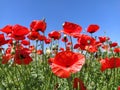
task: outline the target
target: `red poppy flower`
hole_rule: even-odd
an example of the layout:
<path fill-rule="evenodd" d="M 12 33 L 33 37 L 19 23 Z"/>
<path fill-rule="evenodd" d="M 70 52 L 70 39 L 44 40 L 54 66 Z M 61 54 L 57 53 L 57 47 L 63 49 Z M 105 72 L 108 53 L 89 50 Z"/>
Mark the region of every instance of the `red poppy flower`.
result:
<path fill-rule="evenodd" d="M 24 36 L 29 33 L 29 30 L 25 27 L 18 24 L 14 25 L 12 28 L 12 32 L 10 36 L 15 39 L 18 40 L 22 40 L 26 37 Z"/>
<path fill-rule="evenodd" d="M 39 33 L 34 31 L 32 31 L 28 34 L 27 38 L 31 40 L 35 40 L 38 39 Z"/>
<path fill-rule="evenodd" d="M 101 71 L 105 71 L 107 69 L 117 68 L 120 67 L 120 58 L 119 58 L 111 57 L 113 58 L 108 58 L 102 59 L 100 60 L 101 66 Z"/>
<path fill-rule="evenodd" d="M 2 64 L 7 64 L 8 62 L 12 57 L 12 55 L 10 54 L 6 54 L 2 56 Z"/>
<path fill-rule="evenodd" d="M 116 53 L 120 53 L 120 48 L 114 48 L 114 52 Z"/>
<path fill-rule="evenodd" d="M 51 40 L 51 38 L 45 38 L 45 42 L 46 44 L 50 44 Z"/>
<path fill-rule="evenodd" d="M 102 49 L 103 49 L 107 51 L 111 50 L 110 49 L 109 45 L 102 45 Z"/>
<path fill-rule="evenodd" d="M 43 51 L 41 50 L 37 50 L 37 54 L 39 55 L 43 54 Z"/>
<path fill-rule="evenodd" d="M 1 29 L 1 31 L 7 34 L 8 34 L 12 32 L 12 25 L 7 25 Z"/>
<path fill-rule="evenodd" d="M 46 24 L 45 20 L 33 20 L 30 25 L 31 30 L 34 31 L 39 31 L 44 32 L 46 28 Z"/>
<path fill-rule="evenodd" d="M 0 46 L 5 44 L 9 41 L 5 40 L 4 34 L 0 34 Z"/>
<path fill-rule="evenodd" d="M 74 38 L 78 38 L 82 35 L 79 33 L 76 33 L 72 34 Z"/>
<path fill-rule="evenodd" d="M 57 31 L 53 31 L 48 34 L 49 37 L 54 39 L 55 40 L 59 40 L 61 36 L 60 32 Z"/>
<path fill-rule="evenodd" d="M 80 44 L 75 44 L 74 47 L 74 49 L 78 49 L 80 46 Z"/>
<path fill-rule="evenodd" d="M 93 37 L 83 34 L 81 34 L 81 37 L 80 35 L 77 41 L 79 45 L 82 50 L 85 50 L 86 45 L 88 48 L 90 45 L 95 46 L 96 46 L 96 41 Z"/>
<path fill-rule="evenodd" d="M 5 53 L 2 57 L 2 64 L 7 64 L 12 57 L 13 56 L 11 51 L 12 49 L 12 47 L 8 47 L 5 52 Z"/>
<path fill-rule="evenodd" d="M 97 46 L 95 45 L 88 45 L 90 46 L 86 46 L 85 49 L 89 52 L 94 53 L 98 51 Z"/>
<path fill-rule="evenodd" d="M 93 33 L 99 30 L 100 27 L 99 26 L 95 24 L 92 24 L 88 26 L 87 31 L 87 32 L 92 33 Z"/>
<path fill-rule="evenodd" d="M 38 40 L 43 41 L 45 41 L 46 37 L 43 35 L 39 34 L 38 36 Z"/>
<path fill-rule="evenodd" d="M 11 54 L 11 51 L 12 47 L 10 46 L 6 49 L 5 53 L 7 54 Z"/>
<path fill-rule="evenodd" d="M 29 46 L 30 53 L 31 52 L 35 52 L 36 48 L 35 50 L 35 46 Z"/>
<path fill-rule="evenodd" d="M 79 89 L 77 88 L 79 87 L 80 89 L 81 90 L 86 90 L 86 88 L 83 82 L 83 81 L 78 78 L 74 78 L 73 84 L 73 88 Z M 79 86 L 78 86 L 78 85 L 79 85 Z"/>
<path fill-rule="evenodd" d="M 78 34 L 82 31 L 82 27 L 80 25 L 73 23 L 69 22 L 65 22 L 63 25 L 63 29 L 62 32 L 64 32 L 64 33 L 69 35 L 72 36 L 74 35 L 72 34 Z"/>
<path fill-rule="evenodd" d="M 110 47 L 115 47 L 119 44 L 116 42 L 114 42 L 110 44 Z"/>
<path fill-rule="evenodd" d="M 30 42 L 27 40 L 22 40 L 21 44 L 22 43 L 24 45 L 30 45 Z"/>
<path fill-rule="evenodd" d="M 96 41 L 96 46 L 99 47 L 103 44 L 102 43 L 98 41 Z"/>
<path fill-rule="evenodd" d="M 78 38 L 78 43 L 84 45 L 91 45 L 96 43 L 96 41 L 93 37 L 83 34 Z"/>
<path fill-rule="evenodd" d="M 111 40 L 110 39 L 109 37 L 101 36 L 99 37 L 98 37 L 100 42 L 103 43 L 107 41 L 107 40 Z"/>
<path fill-rule="evenodd" d="M 7 45 L 8 44 L 13 45 L 13 39 L 8 39 Z"/>
<path fill-rule="evenodd" d="M 71 72 L 72 73 L 75 73 L 81 70 L 82 67 L 85 62 L 85 58 L 82 54 L 78 53 L 75 53 L 71 51 L 66 50 L 68 51 L 65 51 L 57 53 L 53 61 L 55 61 L 49 66 L 51 66 L 52 72 L 56 75 L 61 78 L 66 78 L 70 77 Z"/>
<path fill-rule="evenodd" d="M 67 37 L 63 37 L 62 40 L 62 42 L 68 42 L 68 38 Z"/>
<path fill-rule="evenodd" d="M 17 64 L 22 65 L 20 64 L 28 65 L 31 61 L 32 63 L 32 59 L 29 55 L 29 54 L 27 50 L 29 49 L 22 48 L 24 49 L 16 50 L 14 58 L 14 63 Z"/>

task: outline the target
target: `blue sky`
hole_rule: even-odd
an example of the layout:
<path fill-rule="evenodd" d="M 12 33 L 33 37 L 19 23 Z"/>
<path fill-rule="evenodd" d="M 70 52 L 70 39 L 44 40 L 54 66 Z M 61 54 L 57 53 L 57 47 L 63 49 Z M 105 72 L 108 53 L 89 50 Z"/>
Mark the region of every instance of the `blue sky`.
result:
<path fill-rule="evenodd" d="M 100 26 L 100 30 L 99 31 L 95 33 L 95 35 L 100 36 L 101 36 L 105 35 L 104 32 L 106 32 L 106 35 L 109 36 L 113 42 L 114 40 L 120 44 L 120 0 L 0 0 L 0 28 L 4 27 L 5 25 L 10 24 L 14 25 L 15 24 L 20 24 L 24 26 L 28 27 L 32 20 L 37 20 L 39 19 L 46 18 L 47 25 L 46 34 L 51 31 L 54 30 L 61 30 L 62 28 L 62 24 L 66 21 L 68 21 L 76 23 L 82 26 L 84 30 L 89 24 L 97 24 Z"/>

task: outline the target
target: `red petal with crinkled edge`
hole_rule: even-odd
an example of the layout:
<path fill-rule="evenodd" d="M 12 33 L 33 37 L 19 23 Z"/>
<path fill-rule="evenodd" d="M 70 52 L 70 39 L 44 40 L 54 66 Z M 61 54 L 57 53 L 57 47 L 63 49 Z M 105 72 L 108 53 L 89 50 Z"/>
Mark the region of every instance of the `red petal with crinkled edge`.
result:
<path fill-rule="evenodd" d="M 19 36 L 23 36 L 29 33 L 29 29 L 24 26 L 17 24 L 13 26 L 12 30 L 12 34 L 19 37 Z"/>
<path fill-rule="evenodd" d="M 53 73 L 57 76 L 63 78 L 69 78 L 70 76 L 70 74 L 75 73 L 81 70 L 82 67 L 85 62 L 85 59 L 83 55 L 79 53 L 75 53 L 71 51 L 61 51 L 63 52 L 59 52 L 55 57 L 54 60 L 51 64 L 51 66 L 50 64 Z"/>
<path fill-rule="evenodd" d="M 80 25 L 70 22 L 65 22 L 63 25 L 63 30 L 61 31 L 69 35 L 73 36 L 73 34 L 78 34 L 82 31 L 82 27 Z"/>
<path fill-rule="evenodd" d="M 95 24 L 92 24 L 88 26 L 87 31 L 87 32 L 92 33 L 96 32 L 96 30 L 97 32 L 100 27 L 99 26 Z"/>
<path fill-rule="evenodd" d="M 69 68 L 65 68 L 59 65 L 52 63 L 51 68 L 53 73 L 59 77 L 62 78 L 69 78 L 70 76 L 70 72 Z"/>
<path fill-rule="evenodd" d="M 1 29 L 1 31 L 7 34 L 8 34 L 12 32 L 12 25 L 7 25 Z"/>
<path fill-rule="evenodd" d="M 79 54 L 78 55 L 79 60 L 73 64 L 70 68 L 70 72 L 75 73 L 81 70 L 82 67 L 85 62 L 85 59 L 83 55 Z"/>

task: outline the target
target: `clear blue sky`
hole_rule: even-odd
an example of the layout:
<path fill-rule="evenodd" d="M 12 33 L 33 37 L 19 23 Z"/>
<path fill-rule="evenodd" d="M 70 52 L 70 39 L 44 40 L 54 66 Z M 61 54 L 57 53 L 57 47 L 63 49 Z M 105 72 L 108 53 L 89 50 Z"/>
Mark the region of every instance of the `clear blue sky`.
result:
<path fill-rule="evenodd" d="M 12 25 L 16 24 L 20 24 L 25 26 L 28 27 L 32 20 L 36 20 L 41 19 L 44 17 L 46 18 L 47 25 L 47 29 L 46 33 L 47 33 L 53 30 L 61 30 L 62 28 L 62 24 L 64 21 L 68 21 L 76 23 L 82 26 L 84 30 L 89 24 L 97 24 L 101 27 L 99 31 L 94 34 L 97 35 L 104 35 L 104 31 L 106 31 L 106 35 L 110 37 L 112 41 L 116 41 L 120 43 L 120 0 L 0 0 L 0 28 L 8 24 L 12 24 Z"/>

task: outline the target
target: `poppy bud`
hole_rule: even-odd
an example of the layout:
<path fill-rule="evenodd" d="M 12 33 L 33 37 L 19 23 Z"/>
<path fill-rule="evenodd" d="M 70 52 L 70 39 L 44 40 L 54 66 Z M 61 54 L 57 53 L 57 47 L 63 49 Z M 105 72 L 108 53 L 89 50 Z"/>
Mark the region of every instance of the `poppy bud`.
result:
<path fill-rule="evenodd" d="M 13 48 L 12 47 L 11 52 L 12 55 L 15 54 L 15 49 Z"/>
<path fill-rule="evenodd" d="M 49 48 L 46 48 L 46 54 L 49 55 L 50 55 L 51 51 Z"/>

